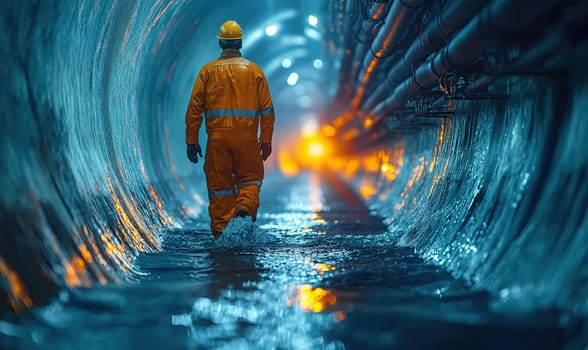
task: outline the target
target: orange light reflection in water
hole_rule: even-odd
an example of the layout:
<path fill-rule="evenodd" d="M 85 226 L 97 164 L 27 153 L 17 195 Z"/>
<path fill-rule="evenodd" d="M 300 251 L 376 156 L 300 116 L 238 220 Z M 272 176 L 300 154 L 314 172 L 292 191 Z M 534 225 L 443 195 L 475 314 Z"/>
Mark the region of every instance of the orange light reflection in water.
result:
<path fill-rule="evenodd" d="M 451 129 L 451 121 L 443 118 L 439 131 L 438 136 L 438 140 L 434 148 L 433 157 L 428 169 L 429 173 L 433 173 L 436 167 L 441 154 L 446 132 Z M 428 198 L 432 198 L 431 197 L 434 191 L 438 184 L 445 175 L 447 170 L 449 157 L 446 157 L 441 173 L 435 174 L 431 187 L 428 194 Z"/>
<path fill-rule="evenodd" d="M 0 256 L 0 273 L 8 283 L 8 287 L 10 295 L 8 295 L 10 304 L 12 309 L 18 312 L 22 311 L 23 307 L 28 308 L 32 307 L 33 303 L 25 286 L 24 286 L 17 273 L 7 265 L 5 261 Z"/>
<path fill-rule="evenodd" d="M 138 204 L 133 199 L 129 199 L 121 193 L 120 197 L 114 188 L 111 179 L 107 177 L 107 182 L 109 191 L 114 203 L 115 209 L 118 215 L 119 221 L 119 228 L 133 241 L 133 245 L 139 252 L 146 252 L 149 250 L 147 244 L 154 248 L 158 248 L 159 245 L 154 234 L 146 229 L 146 225 L 138 208 Z"/>
<path fill-rule="evenodd" d="M 94 235 L 90 234 L 88 227 L 84 225 L 81 230 L 83 231 L 88 243 L 92 249 L 95 258 L 98 263 L 103 266 L 108 267 L 109 265 L 104 258 L 98 246 Z M 106 277 L 101 274 L 97 276 L 99 282 L 102 284 L 106 283 L 107 281 Z"/>
<path fill-rule="evenodd" d="M 323 209 L 323 195 L 319 176 L 316 174 L 312 174 L 310 181 L 309 199 L 310 201 L 310 209 L 316 213 L 320 213 Z M 317 216 L 312 218 L 318 222 L 326 222 L 317 214 L 312 214 Z"/>
<path fill-rule="evenodd" d="M 314 288 L 310 285 L 301 285 L 297 286 L 291 298 L 287 302 L 288 307 L 296 304 L 303 310 L 307 312 L 319 313 L 333 308 L 336 304 L 337 300 L 336 296 L 332 292 L 332 291 L 320 288 Z"/>
<path fill-rule="evenodd" d="M 336 270 L 336 267 L 334 266 L 323 263 L 317 263 L 313 262 L 310 258 L 306 258 L 308 259 L 305 259 L 305 263 L 308 264 L 313 267 L 313 268 L 318 274 L 322 275 L 327 272 Z"/>
<path fill-rule="evenodd" d="M 401 194 L 402 202 L 395 205 L 394 208 L 398 210 L 402 209 L 406 205 L 409 198 L 409 193 L 410 189 L 414 186 L 414 184 L 418 182 L 426 172 L 425 167 L 425 159 L 421 156 L 419 159 L 419 163 L 414 167 L 412 171 L 411 176 Z"/>
<path fill-rule="evenodd" d="M 171 216 L 167 215 L 163 208 L 163 203 L 160 198 L 154 186 L 149 184 L 148 187 L 151 197 L 155 203 L 155 209 L 152 204 L 153 203 L 149 203 L 149 210 L 157 216 L 158 216 L 162 223 L 170 224 L 174 221 Z M 146 183 L 150 182 L 150 180 L 141 157 L 140 150 L 136 149 L 135 151 L 139 157 L 139 168 L 141 172 Z"/>
<path fill-rule="evenodd" d="M 83 286 L 88 287 L 92 284 L 87 276 L 87 263 L 82 258 L 74 255 L 71 259 L 71 262 L 64 263 L 65 273 L 64 279 L 67 285 L 71 287 L 76 287 Z"/>

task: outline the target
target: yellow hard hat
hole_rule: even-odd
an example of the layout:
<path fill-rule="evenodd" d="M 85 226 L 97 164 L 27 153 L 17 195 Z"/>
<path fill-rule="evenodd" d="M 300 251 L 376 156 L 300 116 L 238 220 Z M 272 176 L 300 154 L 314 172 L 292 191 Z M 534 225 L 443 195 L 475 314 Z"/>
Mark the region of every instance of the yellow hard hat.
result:
<path fill-rule="evenodd" d="M 229 40 L 238 40 L 243 38 L 242 30 L 240 26 L 237 22 L 233 20 L 229 20 L 222 24 L 219 30 L 217 37 L 218 39 Z"/>

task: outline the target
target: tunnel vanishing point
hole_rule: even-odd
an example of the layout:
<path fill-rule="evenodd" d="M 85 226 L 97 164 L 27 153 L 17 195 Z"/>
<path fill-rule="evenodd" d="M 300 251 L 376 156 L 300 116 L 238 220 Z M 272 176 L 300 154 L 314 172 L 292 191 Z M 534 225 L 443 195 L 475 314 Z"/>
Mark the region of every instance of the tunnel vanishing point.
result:
<path fill-rule="evenodd" d="M 276 119 L 275 153 L 265 172 L 293 176 L 310 170 L 338 178 L 346 183 L 387 226 L 397 244 L 413 247 L 419 255 L 479 288 L 515 301 L 518 307 L 531 310 L 555 308 L 584 318 L 588 310 L 588 9 L 587 1 L 523 0 L 390 0 L 254 1 L 245 6 L 239 1 L 85 1 L 26 0 L 0 3 L 1 108 L 0 285 L 1 313 L 12 318 L 24 317 L 32 308 L 49 304 L 62 290 L 121 282 L 135 273 L 133 262 L 138 253 L 159 251 L 162 235 L 198 217 L 207 217 L 203 172 L 194 170 L 185 158 L 183 118 L 190 91 L 199 67 L 220 54 L 214 33 L 228 16 L 239 21 L 245 32 L 243 54 L 264 68 L 275 100 Z"/>

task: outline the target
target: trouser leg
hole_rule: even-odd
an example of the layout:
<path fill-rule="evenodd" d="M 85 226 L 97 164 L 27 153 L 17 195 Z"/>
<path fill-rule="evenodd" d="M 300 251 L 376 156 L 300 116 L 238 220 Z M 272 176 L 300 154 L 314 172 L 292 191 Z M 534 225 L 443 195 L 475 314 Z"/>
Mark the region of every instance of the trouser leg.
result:
<path fill-rule="evenodd" d="M 263 163 L 261 159 L 259 146 L 257 138 L 256 131 L 241 131 L 241 138 L 233 138 L 238 141 L 232 147 L 234 155 L 234 161 L 235 167 L 234 169 L 235 181 L 237 185 L 236 203 L 235 204 L 236 210 L 243 209 L 250 213 L 253 219 L 256 220 L 259 203 L 259 191 L 263 181 L 264 173 Z"/>
<path fill-rule="evenodd" d="M 253 184 L 248 185 L 242 186 L 240 187 L 236 196 L 236 201 L 235 206 L 237 210 L 241 209 L 245 209 L 250 214 L 255 222 L 257 215 L 257 211 L 259 207 L 259 196 L 260 186 Z"/>
<path fill-rule="evenodd" d="M 235 210 L 235 183 L 233 175 L 232 162 L 232 157 L 229 146 L 224 137 L 218 133 L 210 133 L 207 145 L 204 168 L 209 195 L 209 205 L 208 210 L 211 222 L 211 230 L 216 239 L 221 234 L 223 229 L 227 226 L 229 220 L 234 216 Z"/>

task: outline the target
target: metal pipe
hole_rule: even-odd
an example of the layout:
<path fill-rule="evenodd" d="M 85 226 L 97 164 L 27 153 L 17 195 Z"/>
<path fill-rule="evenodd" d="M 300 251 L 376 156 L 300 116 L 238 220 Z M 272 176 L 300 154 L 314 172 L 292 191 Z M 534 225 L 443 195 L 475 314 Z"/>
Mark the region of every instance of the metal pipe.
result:
<path fill-rule="evenodd" d="M 375 27 L 385 19 L 387 3 L 371 3 L 371 7 L 366 12 L 367 17 L 364 17 L 357 35 L 357 44 L 353 52 L 349 71 L 345 81 L 347 82 L 356 80 L 361 68 L 362 61 L 366 55 L 370 47 L 370 41 L 374 34 Z M 343 96 L 343 100 L 347 100 L 351 99 L 351 95 L 354 93 L 357 86 L 347 86 L 349 93 Z"/>
<path fill-rule="evenodd" d="M 370 48 L 370 52 L 363 60 L 362 70 L 356 83 L 357 91 L 351 105 L 351 110 L 357 110 L 363 99 L 366 87 L 370 82 L 373 72 L 376 72 L 381 62 L 381 58 L 388 56 L 392 50 L 396 48 L 396 44 L 400 39 L 401 35 L 406 32 L 416 11 L 422 4 L 425 0 L 398 0 L 393 2 L 383 26 L 378 33 Z"/>
<path fill-rule="evenodd" d="M 404 81 L 395 89 L 393 94 L 374 108 L 371 114 L 376 119 L 380 119 L 392 111 L 403 107 L 407 100 L 422 91 L 426 91 L 438 84 L 439 80 L 446 72 L 455 70 L 467 72 L 483 54 L 483 45 L 479 45 L 489 38 L 496 38 L 507 35 L 512 32 L 520 31 L 532 23 L 536 18 L 559 4 L 557 0 L 549 0 L 539 3 L 533 0 L 498 0 L 485 7 L 479 15 L 475 17 L 451 40 L 447 46 L 435 55 L 433 59 L 419 66 L 414 75 Z M 519 16 L 524 12 L 526 16 Z"/>
<path fill-rule="evenodd" d="M 396 86 L 410 75 L 414 65 L 422 62 L 431 53 L 437 51 L 445 45 L 449 39 L 455 32 L 463 27 L 472 17 L 476 13 L 489 1 L 487 0 L 476 1 L 466 0 L 459 0 L 451 3 L 448 8 L 442 11 L 421 33 L 417 40 L 416 39 L 406 52 L 403 58 L 391 69 L 377 89 L 364 103 L 363 109 L 369 111 L 383 98 L 385 94 Z"/>

